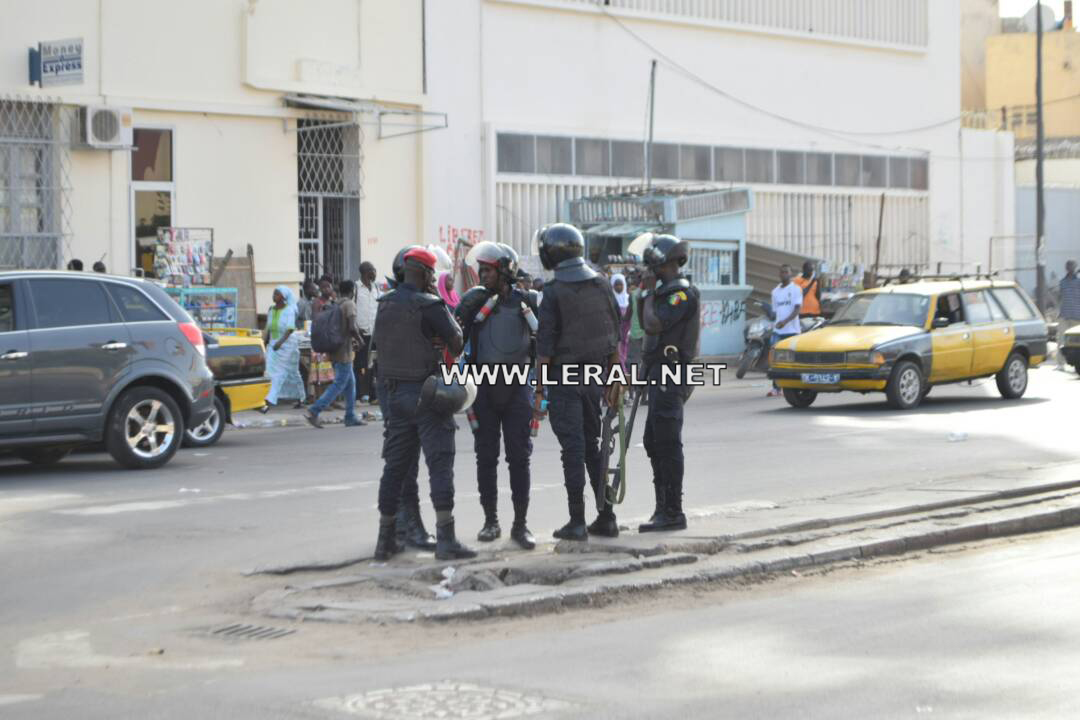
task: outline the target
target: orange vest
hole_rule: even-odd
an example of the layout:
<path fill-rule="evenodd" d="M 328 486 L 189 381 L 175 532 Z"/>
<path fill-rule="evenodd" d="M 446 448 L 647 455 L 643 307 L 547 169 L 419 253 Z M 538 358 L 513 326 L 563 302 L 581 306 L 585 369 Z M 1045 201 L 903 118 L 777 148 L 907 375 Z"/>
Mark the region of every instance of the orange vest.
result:
<path fill-rule="evenodd" d="M 802 304 L 800 310 L 800 316 L 817 316 L 821 314 L 820 304 L 817 295 L 817 289 L 819 286 L 819 278 L 815 277 L 808 280 L 800 274 L 793 279 L 794 283 L 804 290 Z M 806 289 L 808 284 L 812 285 L 808 292 Z"/>

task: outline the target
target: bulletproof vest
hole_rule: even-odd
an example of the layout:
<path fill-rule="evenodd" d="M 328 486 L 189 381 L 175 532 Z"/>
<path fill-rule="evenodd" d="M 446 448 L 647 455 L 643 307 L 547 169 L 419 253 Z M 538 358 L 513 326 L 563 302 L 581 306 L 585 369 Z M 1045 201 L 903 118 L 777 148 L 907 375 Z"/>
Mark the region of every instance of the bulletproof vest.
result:
<path fill-rule="evenodd" d="M 563 364 L 604 361 L 617 349 L 619 332 L 612 290 L 605 280 L 598 277 L 578 282 L 566 282 L 556 279 L 545 292 L 557 291 L 560 328 L 553 360 L 554 364 Z"/>
<path fill-rule="evenodd" d="M 657 304 L 669 302 L 670 296 L 677 292 L 684 292 L 691 309 L 682 320 L 658 335 L 646 335 L 644 349 L 644 359 L 648 365 L 672 360 L 663 356 L 664 349 L 669 346 L 675 346 L 678 350 L 678 362 L 689 363 L 698 355 L 700 344 L 700 293 L 686 278 L 679 278 L 658 288 L 654 302 Z"/>
<path fill-rule="evenodd" d="M 530 350 L 530 332 L 525 320 L 522 316 L 520 308 L 521 299 L 517 293 L 512 293 L 509 298 L 501 299 L 490 316 L 483 322 L 479 324 L 475 335 L 477 346 L 474 351 L 476 362 L 484 364 L 504 363 L 511 364 L 521 364 L 529 362 Z"/>
<path fill-rule="evenodd" d="M 441 302 L 437 297 L 417 292 L 410 287 L 399 287 L 378 299 L 379 307 L 375 320 L 374 338 L 378 351 L 379 373 L 388 379 L 421 381 L 436 372 L 440 358 L 439 351 L 432 346 L 431 339 L 422 332 L 422 313 L 425 306 Z"/>

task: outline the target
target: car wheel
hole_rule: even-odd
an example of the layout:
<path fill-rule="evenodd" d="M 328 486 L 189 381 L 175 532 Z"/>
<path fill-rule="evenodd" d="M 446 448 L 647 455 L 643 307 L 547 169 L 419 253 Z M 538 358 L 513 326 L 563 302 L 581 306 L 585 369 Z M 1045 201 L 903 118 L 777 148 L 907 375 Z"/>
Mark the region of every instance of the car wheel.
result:
<path fill-rule="evenodd" d="M 170 460 L 179 447 L 184 433 L 183 418 L 175 401 L 165 392 L 156 387 L 134 387 L 121 394 L 111 412 L 105 434 L 106 449 L 118 463 L 129 469 L 148 469 L 160 467 Z"/>
<path fill-rule="evenodd" d="M 43 448 L 30 448 L 18 451 L 15 453 L 17 457 L 35 465 L 46 466 L 50 466 L 59 462 L 72 452 L 70 448 L 41 447 Z"/>
<path fill-rule="evenodd" d="M 213 408 L 209 417 L 201 425 L 185 430 L 183 442 L 184 447 L 207 447 L 216 443 L 223 434 L 225 426 L 226 409 L 220 398 L 215 395 L 213 403 Z"/>
<path fill-rule="evenodd" d="M 1023 396 L 1026 391 L 1028 380 L 1028 364 L 1026 359 L 1020 352 L 1013 352 L 1008 358 L 1004 366 L 996 375 L 996 381 L 1000 394 L 1007 399 L 1017 399 Z"/>
<path fill-rule="evenodd" d="M 806 408 L 812 405 L 818 394 L 816 391 L 801 389 L 784 388 L 783 393 L 784 397 L 788 404 L 795 408 Z"/>
<path fill-rule="evenodd" d="M 892 373 L 886 387 L 886 394 L 889 405 L 895 409 L 907 410 L 917 407 L 924 396 L 925 384 L 922 373 L 918 365 L 911 361 L 905 360 L 897 364 Z"/>

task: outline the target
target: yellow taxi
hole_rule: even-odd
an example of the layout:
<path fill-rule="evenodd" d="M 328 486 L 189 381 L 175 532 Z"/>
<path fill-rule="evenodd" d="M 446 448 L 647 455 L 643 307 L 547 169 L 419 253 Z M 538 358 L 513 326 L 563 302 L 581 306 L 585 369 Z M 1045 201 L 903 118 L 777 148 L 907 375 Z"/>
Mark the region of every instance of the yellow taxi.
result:
<path fill-rule="evenodd" d="M 206 361 L 215 378 L 215 392 L 214 409 L 209 418 L 201 425 L 185 430 L 184 444 L 188 447 L 205 447 L 215 444 L 222 436 L 226 422 L 231 424 L 233 413 L 260 408 L 264 405 L 270 386 L 269 379 L 265 377 L 265 348 L 261 335 L 257 330 L 238 330 L 216 331 L 212 335 L 204 333 L 204 342 L 206 349 Z"/>
<path fill-rule="evenodd" d="M 1077 373 L 1080 374 L 1080 325 L 1065 332 L 1062 345 L 1059 350 L 1063 355 L 1066 362 L 1070 364 Z"/>
<path fill-rule="evenodd" d="M 809 407 L 820 392 L 884 392 L 891 407 L 907 410 L 918 406 L 933 386 L 993 376 L 1003 398 L 1018 399 L 1027 390 L 1027 369 L 1038 365 L 1046 358 L 1048 335 L 1045 320 L 1027 294 L 1014 281 L 953 279 L 884 286 L 855 294 L 822 328 L 783 340 L 773 347 L 768 375 L 781 388 L 788 403 L 797 408 Z"/>

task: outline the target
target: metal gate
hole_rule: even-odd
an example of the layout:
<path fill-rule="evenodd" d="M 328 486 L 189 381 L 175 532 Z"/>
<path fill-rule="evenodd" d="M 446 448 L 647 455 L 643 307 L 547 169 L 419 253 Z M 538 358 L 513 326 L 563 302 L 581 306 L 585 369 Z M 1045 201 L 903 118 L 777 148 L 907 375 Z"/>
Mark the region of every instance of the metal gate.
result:
<path fill-rule="evenodd" d="M 337 281 L 349 276 L 348 269 L 359 254 L 359 201 L 362 186 L 361 137 L 359 125 L 354 122 L 303 119 L 298 122 L 297 140 L 298 156 L 298 191 L 300 270 L 306 278 L 315 279 L 327 274 Z"/>
<path fill-rule="evenodd" d="M 54 102 L 4 97 L 0 97 L 0 269 L 56 269 L 62 266 L 66 240 L 70 234 L 69 144 L 72 110 Z"/>

